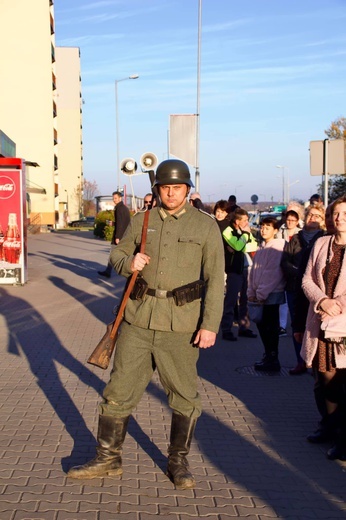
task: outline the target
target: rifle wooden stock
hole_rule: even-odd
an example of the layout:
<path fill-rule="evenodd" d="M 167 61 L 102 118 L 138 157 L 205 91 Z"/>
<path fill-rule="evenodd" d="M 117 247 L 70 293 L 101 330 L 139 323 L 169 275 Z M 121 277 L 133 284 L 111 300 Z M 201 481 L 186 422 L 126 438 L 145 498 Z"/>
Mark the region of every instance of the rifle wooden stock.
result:
<path fill-rule="evenodd" d="M 116 345 L 116 340 L 119 328 L 123 320 L 125 308 L 137 278 L 139 271 L 135 270 L 133 273 L 125 289 L 120 306 L 115 319 L 113 322 L 107 325 L 106 332 L 88 359 L 87 363 L 97 366 L 103 369 L 107 369 L 112 355 Z M 143 223 L 141 240 L 140 253 L 144 253 L 145 250 L 147 233 L 149 216 L 149 211 L 146 211 Z"/>
<path fill-rule="evenodd" d="M 113 352 L 115 348 L 118 331 L 124 316 L 124 311 L 128 300 L 133 288 L 139 271 L 135 271 L 132 275 L 129 283 L 124 294 L 115 320 L 107 325 L 106 332 L 90 356 L 87 361 L 88 363 L 99 367 L 103 369 L 107 369 L 109 365 Z"/>

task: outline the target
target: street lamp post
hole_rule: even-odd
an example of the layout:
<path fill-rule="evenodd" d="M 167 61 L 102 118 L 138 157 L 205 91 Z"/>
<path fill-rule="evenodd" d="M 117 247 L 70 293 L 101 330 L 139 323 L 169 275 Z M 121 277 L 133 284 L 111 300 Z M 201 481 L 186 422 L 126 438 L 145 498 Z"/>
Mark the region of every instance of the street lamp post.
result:
<path fill-rule="evenodd" d="M 118 183 L 117 189 L 120 189 L 120 165 L 119 144 L 119 124 L 118 103 L 118 84 L 119 82 L 131 79 L 136 79 L 140 76 L 137 74 L 135 74 L 128 77 L 117 80 L 115 80 L 115 101 L 116 123 L 116 137 L 117 169 L 117 185 Z"/>
<path fill-rule="evenodd" d="M 290 187 L 300 182 L 301 181 L 297 180 L 291 183 L 288 182 L 290 181 L 287 181 L 287 202 L 291 201 L 290 200 Z"/>
<path fill-rule="evenodd" d="M 278 165 L 276 165 L 276 167 L 282 169 L 282 201 L 284 205 L 286 202 L 286 192 L 285 187 L 286 183 L 285 178 L 285 170 L 286 166 Z"/>
<path fill-rule="evenodd" d="M 195 173 L 195 188 L 198 193 L 200 190 L 200 175 L 199 166 L 200 132 L 200 88 L 201 66 L 201 41 L 202 19 L 202 0 L 198 0 L 198 39 L 197 62 L 197 104 L 196 115 L 197 119 L 196 124 L 196 157 L 195 164 L 196 162 Z"/>

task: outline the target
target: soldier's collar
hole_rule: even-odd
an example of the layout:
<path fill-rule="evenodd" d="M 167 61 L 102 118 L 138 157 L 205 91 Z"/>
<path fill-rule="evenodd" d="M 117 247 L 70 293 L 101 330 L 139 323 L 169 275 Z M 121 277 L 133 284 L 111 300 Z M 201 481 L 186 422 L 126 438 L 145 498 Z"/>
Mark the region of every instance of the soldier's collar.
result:
<path fill-rule="evenodd" d="M 177 219 L 186 213 L 186 204 L 178 213 L 172 214 L 168 213 L 163 207 L 160 207 L 159 212 L 160 215 L 163 220 L 169 216 L 171 216 Z"/>

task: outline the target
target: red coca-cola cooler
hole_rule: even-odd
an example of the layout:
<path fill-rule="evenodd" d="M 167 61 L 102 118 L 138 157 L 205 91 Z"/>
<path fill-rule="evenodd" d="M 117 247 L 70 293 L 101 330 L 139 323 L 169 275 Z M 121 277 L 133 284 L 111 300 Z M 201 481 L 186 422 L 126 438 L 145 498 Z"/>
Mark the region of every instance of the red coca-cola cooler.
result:
<path fill-rule="evenodd" d="M 27 280 L 27 227 L 26 204 L 26 193 L 25 164 L 24 160 L 17 158 L 0 158 L 0 284 L 19 284 L 23 285 Z"/>

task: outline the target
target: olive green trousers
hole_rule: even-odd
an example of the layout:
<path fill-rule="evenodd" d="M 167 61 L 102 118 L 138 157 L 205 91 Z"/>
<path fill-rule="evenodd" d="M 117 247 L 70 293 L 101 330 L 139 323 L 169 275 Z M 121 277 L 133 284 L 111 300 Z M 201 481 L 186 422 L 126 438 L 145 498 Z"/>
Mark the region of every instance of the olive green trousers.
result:
<path fill-rule="evenodd" d="M 172 410 L 188 417 L 195 418 L 199 417 L 201 413 L 201 400 L 197 389 L 198 381 L 196 364 L 199 356 L 199 348 L 193 345 L 191 333 L 179 333 L 148 330 L 123 322 L 117 341 L 113 367 L 109 381 L 104 390 L 103 395 L 104 400 L 100 405 L 100 415 L 123 417 L 130 415 L 140 400 L 153 375 L 155 368 L 157 369 L 161 382 L 168 399 L 168 403 Z"/>

